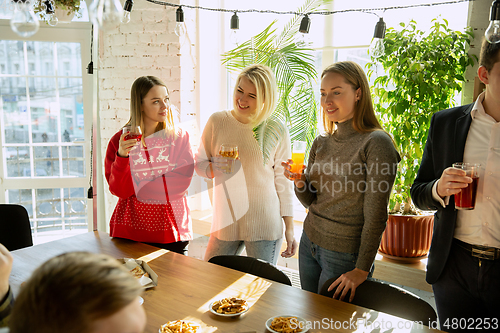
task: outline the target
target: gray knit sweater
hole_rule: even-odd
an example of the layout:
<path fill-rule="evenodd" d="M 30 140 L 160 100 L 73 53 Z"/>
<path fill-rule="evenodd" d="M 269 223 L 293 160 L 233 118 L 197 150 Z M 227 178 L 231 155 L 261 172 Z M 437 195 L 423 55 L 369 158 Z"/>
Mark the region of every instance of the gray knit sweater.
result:
<path fill-rule="evenodd" d="M 306 173 L 306 186 L 300 189 L 295 188 L 295 193 L 304 206 L 309 209 L 304 225 L 304 231 L 312 242 L 328 250 L 346 253 L 359 253 L 356 268 L 369 272 L 377 252 L 387 219 L 387 206 L 400 158 L 389 136 L 383 131 L 376 131 L 368 133 L 359 133 L 352 128 L 352 119 L 337 125 L 337 130 L 333 135 L 317 136 L 311 148 Z"/>

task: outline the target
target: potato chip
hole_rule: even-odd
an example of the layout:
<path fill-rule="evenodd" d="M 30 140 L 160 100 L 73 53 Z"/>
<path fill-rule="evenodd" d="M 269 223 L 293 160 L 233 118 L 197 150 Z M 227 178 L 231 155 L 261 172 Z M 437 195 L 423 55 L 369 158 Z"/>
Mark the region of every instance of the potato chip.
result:
<path fill-rule="evenodd" d="M 288 333 L 297 333 L 302 331 L 302 330 L 299 325 L 299 321 L 297 317 L 275 317 L 272 322 L 270 326 L 270 328 L 277 332 Z"/>
<path fill-rule="evenodd" d="M 240 313 L 248 309 L 248 304 L 245 300 L 238 298 L 225 298 L 221 300 L 217 301 L 212 304 L 212 309 L 216 312 L 220 314 L 235 314 Z"/>
<path fill-rule="evenodd" d="M 178 321 L 171 321 L 161 326 L 160 331 L 161 329 L 161 333 L 196 333 L 200 327 L 192 323 L 180 320 L 176 320 Z"/>

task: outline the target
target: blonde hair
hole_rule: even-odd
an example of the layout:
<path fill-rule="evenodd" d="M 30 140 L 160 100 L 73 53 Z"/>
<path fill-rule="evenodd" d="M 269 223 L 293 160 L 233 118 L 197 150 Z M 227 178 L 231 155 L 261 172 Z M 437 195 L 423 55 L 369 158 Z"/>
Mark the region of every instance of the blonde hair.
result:
<path fill-rule="evenodd" d="M 355 130 L 361 133 L 371 132 L 377 130 L 383 130 L 375 114 L 367 78 L 362 68 L 357 63 L 350 61 L 336 62 L 324 69 L 321 75 L 322 80 L 327 73 L 336 73 L 342 75 L 347 83 L 352 86 L 353 90 L 355 91 L 360 88 L 361 92 L 360 98 L 355 105 L 352 125 Z M 333 122 L 329 120 L 327 115 L 322 109 L 323 119 L 323 123 L 326 133 L 333 134 L 335 130 L 335 126 Z"/>
<path fill-rule="evenodd" d="M 253 125 L 256 126 L 268 118 L 276 108 L 278 101 L 278 93 L 275 75 L 269 67 L 261 64 L 255 64 L 244 68 L 240 74 L 238 75 L 234 89 L 234 94 L 236 94 L 241 78 L 245 77 L 256 87 L 256 98 L 257 110 L 250 120 Z M 234 104 L 232 108 L 236 109 L 238 105 Z M 261 104 L 263 108 L 260 108 Z"/>
<path fill-rule="evenodd" d="M 70 252 L 50 259 L 35 270 L 31 277 L 21 289 L 13 308 L 9 323 L 10 333 L 16 333 L 35 332 L 40 333 L 86 333 L 91 331 L 92 326 L 96 320 L 108 317 L 119 311 L 136 299 L 142 293 L 143 289 L 136 278 L 115 259 L 107 255 L 84 252 Z"/>
<path fill-rule="evenodd" d="M 142 76 L 135 80 L 131 88 L 130 111 L 130 118 L 126 125 L 135 126 L 140 126 L 143 134 L 145 132 L 143 117 L 141 109 L 143 100 L 152 87 L 157 86 L 164 86 L 167 90 L 167 94 L 169 94 L 167 85 L 160 79 L 154 76 Z M 173 107 L 170 103 L 167 113 L 167 118 L 165 122 L 159 122 L 155 130 L 155 132 L 163 130 L 168 134 L 175 135 L 175 126 L 172 111 Z"/>

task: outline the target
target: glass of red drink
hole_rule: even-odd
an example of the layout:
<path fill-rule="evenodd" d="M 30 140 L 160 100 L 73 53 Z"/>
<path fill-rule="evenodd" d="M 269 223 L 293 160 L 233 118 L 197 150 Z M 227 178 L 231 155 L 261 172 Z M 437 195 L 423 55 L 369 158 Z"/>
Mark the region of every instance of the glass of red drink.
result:
<path fill-rule="evenodd" d="M 472 182 L 468 184 L 467 187 L 462 189 L 459 193 L 455 194 L 455 208 L 461 210 L 470 210 L 474 209 L 475 205 L 477 189 L 479 177 L 479 172 L 481 165 L 474 163 L 467 163 L 461 162 L 459 163 L 455 163 L 451 166 L 465 171 L 467 176 L 472 178 Z"/>
<path fill-rule="evenodd" d="M 125 141 L 134 139 L 138 141 L 140 141 L 142 137 L 142 132 L 140 126 L 130 126 L 128 125 L 124 127 L 123 126 L 122 133 L 127 133 L 127 134 L 124 138 Z"/>

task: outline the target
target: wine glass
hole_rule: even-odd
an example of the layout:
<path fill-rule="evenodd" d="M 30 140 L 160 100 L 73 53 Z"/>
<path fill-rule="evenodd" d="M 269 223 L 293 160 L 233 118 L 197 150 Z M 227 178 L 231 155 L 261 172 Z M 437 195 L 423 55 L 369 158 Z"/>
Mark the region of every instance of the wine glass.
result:
<path fill-rule="evenodd" d="M 227 165 L 225 165 L 222 169 L 223 173 L 228 174 L 232 173 L 234 168 L 234 164 L 239 155 L 238 146 L 233 144 L 221 144 L 218 156 L 223 157 L 227 159 Z"/>
<path fill-rule="evenodd" d="M 223 157 L 229 157 L 227 158 L 237 159 L 239 155 L 238 150 L 238 146 L 233 144 L 221 144 L 220 148 L 219 149 L 219 155 Z"/>
<path fill-rule="evenodd" d="M 127 140 L 137 139 L 135 140 L 140 141 L 142 137 L 142 132 L 140 126 L 132 126 L 128 125 L 124 127 L 123 126 L 122 133 L 127 133 L 127 134 L 124 138 L 125 142 Z"/>

